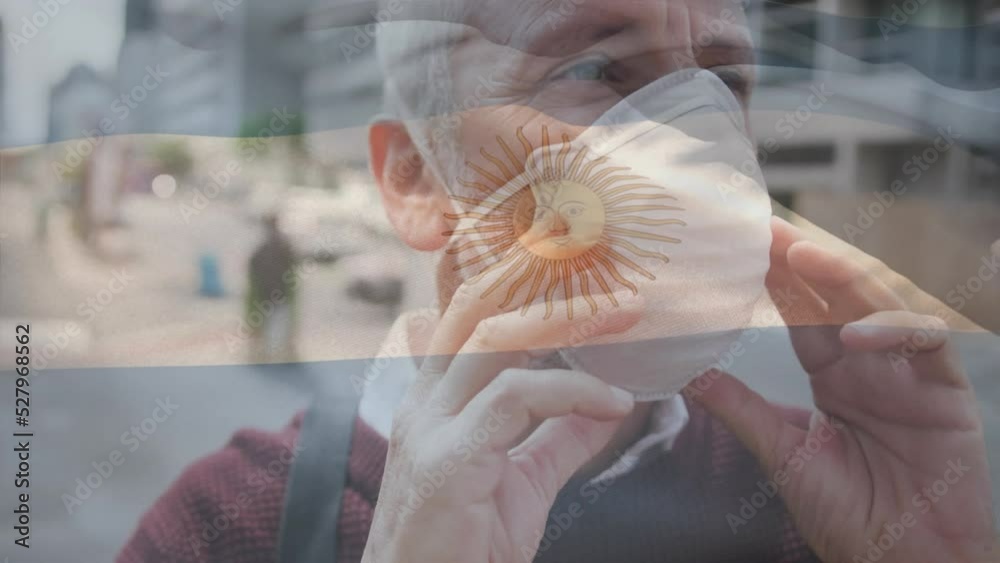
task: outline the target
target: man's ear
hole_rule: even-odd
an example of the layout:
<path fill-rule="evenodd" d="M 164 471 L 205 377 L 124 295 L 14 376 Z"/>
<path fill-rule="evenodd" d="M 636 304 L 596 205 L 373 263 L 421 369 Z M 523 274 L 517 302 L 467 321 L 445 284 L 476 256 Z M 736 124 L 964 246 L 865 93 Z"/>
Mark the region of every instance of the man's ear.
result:
<path fill-rule="evenodd" d="M 449 228 L 444 215 L 453 211 L 445 188 L 427 166 L 403 123 L 399 121 L 380 121 L 371 125 L 369 131 L 369 145 L 371 169 L 380 192 L 382 201 L 390 222 L 403 242 L 414 249 L 425 251 L 436 250 L 444 246 L 448 239 L 443 233 Z"/>

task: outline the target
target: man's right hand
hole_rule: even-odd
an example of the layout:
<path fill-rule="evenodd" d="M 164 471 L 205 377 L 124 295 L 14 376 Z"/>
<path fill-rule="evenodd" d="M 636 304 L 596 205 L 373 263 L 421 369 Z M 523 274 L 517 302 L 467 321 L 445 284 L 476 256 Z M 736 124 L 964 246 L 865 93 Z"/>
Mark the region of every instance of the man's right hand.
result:
<path fill-rule="evenodd" d="M 534 558 L 550 510 L 560 489 L 586 463 L 604 448 L 635 404 L 631 395 L 584 373 L 560 369 L 528 370 L 529 351 L 562 348 L 576 328 L 590 324 L 589 337 L 624 331 L 636 323 L 641 313 L 641 299 L 630 294 L 615 295 L 620 305 L 594 316 L 579 314 L 571 321 L 559 314 L 543 321 L 539 307 L 531 307 L 525 317 L 518 311 L 496 315 L 500 296 L 481 298 L 485 282 L 463 284 L 431 336 L 427 359 L 394 418 L 385 472 L 363 561 L 367 563 L 430 561 L 437 563 L 480 561 L 507 562 Z"/>

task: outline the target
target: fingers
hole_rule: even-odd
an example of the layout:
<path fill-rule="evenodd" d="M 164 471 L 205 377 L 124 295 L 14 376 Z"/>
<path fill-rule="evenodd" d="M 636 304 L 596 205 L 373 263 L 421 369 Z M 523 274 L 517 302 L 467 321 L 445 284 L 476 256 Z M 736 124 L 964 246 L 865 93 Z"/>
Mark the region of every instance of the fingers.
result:
<path fill-rule="evenodd" d="M 829 306 L 830 318 L 836 324 L 845 324 L 879 311 L 905 309 L 905 304 L 890 288 L 856 262 L 844 256 L 838 256 L 814 243 L 807 241 L 799 241 L 790 246 L 787 253 L 788 262 L 793 272 L 800 276 Z"/>
<path fill-rule="evenodd" d="M 600 421 L 620 420 L 630 413 L 635 403 L 631 393 L 613 387 L 588 374 L 567 370 L 534 370 L 513 369 L 502 372 L 456 417 L 456 428 L 463 436 L 478 432 L 484 439 L 476 441 L 488 451 L 505 453 L 515 445 L 537 421 L 574 414 L 583 417 Z"/>
<path fill-rule="evenodd" d="M 781 468 L 788 453 L 806 437 L 806 430 L 788 420 L 786 411 L 776 407 L 731 375 L 719 372 L 712 372 L 701 377 L 710 377 L 715 381 L 705 390 L 698 389 L 693 395 L 712 415 L 720 420 L 754 455 L 769 473 Z"/>
<path fill-rule="evenodd" d="M 493 380 L 495 375 L 508 368 L 525 367 L 533 352 L 548 353 L 562 347 L 573 346 L 601 335 L 621 332 L 633 326 L 641 316 L 643 300 L 628 293 L 617 295 L 619 306 L 592 316 L 576 316 L 571 320 L 561 316 L 543 320 L 541 308 L 536 308 L 523 317 L 520 312 L 512 312 L 483 320 L 450 364 L 448 371 L 440 381 L 435 393 L 442 406 L 452 414 L 458 412 Z"/>
<path fill-rule="evenodd" d="M 964 388 L 970 386 L 957 352 L 951 344 L 949 328 L 946 322 L 936 317 L 904 311 L 883 311 L 847 325 L 842 330 L 840 336 L 846 350 L 858 352 L 886 353 L 891 369 L 898 372 L 904 369 L 910 369 L 923 380 Z"/>
<path fill-rule="evenodd" d="M 435 329 L 427 350 L 427 357 L 421 371 L 439 377 L 445 373 L 456 354 L 462 351 L 467 342 L 479 329 L 480 323 L 485 319 L 502 314 L 521 303 L 524 296 L 532 294 L 539 288 L 525 284 L 526 278 L 510 279 L 510 273 L 518 271 L 516 267 L 498 267 L 481 277 L 466 281 L 455 293 L 450 304 Z M 522 307 L 519 314 L 545 323 L 549 329 L 555 329 L 554 321 L 568 315 L 551 314 L 549 307 Z M 616 293 L 606 301 L 602 300 L 597 311 L 614 311 L 626 299 L 632 297 L 631 293 Z M 574 318 L 580 321 L 585 321 L 592 316 L 590 307 L 576 303 Z M 512 342 L 506 350 L 536 349 L 541 347 L 524 338 L 519 342 Z M 554 303 L 558 307 L 563 307 L 566 303 Z M 511 254 L 516 262 L 518 254 Z M 544 309 L 545 314 L 540 313 L 538 309 Z"/>
<path fill-rule="evenodd" d="M 776 217 L 771 220 L 773 237 L 771 256 L 774 281 L 781 281 L 799 287 L 795 282 L 796 278 L 804 281 L 827 306 L 833 322 L 837 324 L 844 324 L 878 311 L 905 309 L 905 304 L 889 287 L 855 261 L 845 256 L 839 256 L 808 240 L 802 231 L 786 221 Z M 817 306 L 813 312 L 820 312 Z"/>
<path fill-rule="evenodd" d="M 621 425 L 621 420 L 599 421 L 576 415 L 569 416 L 548 419 L 522 443 L 510 452 L 511 461 L 521 466 L 525 472 L 541 489 L 546 498 L 553 498 L 580 469 L 583 465 L 593 459 L 604 450 Z"/>
<path fill-rule="evenodd" d="M 782 318 L 788 326 L 815 326 L 829 323 L 828 305 L 793 271 L 782 256 L 779 260 L 773 258 L 765 281 L 767 289 L 772 301 L 776 306 Z"/>
<path fill-rule="evenodd" d="M 841 340 L 848 349 L 859 351 L 879 351 L 892 349 L 911 342 L 917 352 L 937 350 L 948 341 L 948 325 L 937 317 L 922 315 L 906 311 L 881 311 L 845 326 L 841 332 Z"/>
<path fill-rule="evenodd" d="M 772 217 L 772 245 L 770 255 L 770 268 L 766 278 L 766 284 L 773 302 L 777 305 L 784 320 L 790 326 L 806 325 L 811 326 L 826 324 L 828 316 L 827 305 L 791 268 L 788 262 L 788 249 L 794 244 L 805 239 L 801 231 L 779 217 Z"/>
<path fill-rule="evenodd" d="M 447 310 L 445 310 L 435 329 L 427 348 L 427 356 L 422 371 L 442 374 L 446 371 L 451 359 L 462 347 L 482 320 L 498 313 L 499 300 L 481 297 L 482 285 L 467 280 L 454 294 Z"/>
<path fill-rule="evenodd" d="M 785 221 L 775 217 L 772 221 L 773 242 L 771 252 L 771 264 L 766 280 L 767 287 L 772 300 L 789 329 L 790 338 L 803 367 L 811 373 L 839 358 L 842 351 L 836 328 L 832 328 L 827 303 L 789 266 L 787 254 L 791 246 L 805 239 L 801 231 Z"/>
<path fill-rule="evenodd" d="M 516 262 L 521 260 L 516 252 L 510 251 L 486 274 L 467 280 L 455 291 L 447 308 L 436 326 L 427 349 L 426 371 L 438 374 L 443 374 L 454 357 L 474 332 L 482 320 L 503 312 L 501 306 L 507 298 L 506 292 L 499 289 L 501 283 L 513 281 L 508 279 L 517 268 L 500 266 L 512 260 Z"/>
<path fill-rule="evenodd" d="M 771 221 L 772 240 L 771 253 L 772 260 L 776 259 L 784 260 L 791 245 L 797 242 L 807 240 L 803 232 L 787 221 L 777 216 L 772 216 Z"/>

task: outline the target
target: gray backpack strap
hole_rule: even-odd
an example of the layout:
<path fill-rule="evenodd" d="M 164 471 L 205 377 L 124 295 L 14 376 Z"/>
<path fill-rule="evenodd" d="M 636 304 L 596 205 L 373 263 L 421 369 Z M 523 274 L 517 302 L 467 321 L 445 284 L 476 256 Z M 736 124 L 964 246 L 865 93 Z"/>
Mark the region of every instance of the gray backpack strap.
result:
<path fill-rule="evenodd" d="M 299 437 L 299 452 L 291 468 L 286 493 L 279 540 L 279 563 L 335 563 L 337 555 L 338 523 L 351 448 L 353 431 L 360 397 L 352 385 L 350 376 L 324 377 L 331 385 L 320 393 L 305 415 Z"/>

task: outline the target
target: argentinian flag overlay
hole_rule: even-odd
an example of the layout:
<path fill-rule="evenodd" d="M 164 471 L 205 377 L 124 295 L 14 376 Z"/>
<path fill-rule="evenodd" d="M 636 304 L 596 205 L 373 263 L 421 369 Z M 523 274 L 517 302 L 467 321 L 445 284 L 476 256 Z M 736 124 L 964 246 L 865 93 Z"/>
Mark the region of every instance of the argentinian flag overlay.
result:
<path fill-rule="evenodd" d="M 595 116 L 552 115 L 543 129 L 489 133 L 476 169 L 458 161 L 448 244 L 442 261 L 402 245 L 385 216 L 369 167 L 367 131 L 373 120 L 395 117 L 412 124 L 504 107 L 498 87 L 508 69 L 480 63 L 468 106 L 427 103 L 404 115 L 387 115 L 385 81 L 418 87 L 431 102 L 445 99 L 455 64 L 429 64 L 435 40 L 416 35 L 409 56 L 379 60 L 375 53 L 394 26 L 420 22 L 469 29 L 511 51 L 546 59 L 568 57 L 561 43 L 507 45 L 511 24 L 471 25 L 458 2 L 408 0 L 396 2 L 232 0 L 184 2 L 121 0 L 106 10 L 96 1 L 47 0 L 0 8 L 0 341 L 0 381 L 13 378 L 15 326 L 31 325 L 31 391 L 37 402 L 32 514 L 35 559 L 12 554 L 12 561 L 112 560 L 141 515 L 190 463 L 223 446 L 238 428 L 280 429 L 334 378 L 348 378 L 357 393 L 382 392 L 367 408 L 388 412 L 422 358 L 389 326 L 400 322 L 416 334 L 430 332 L 444 302 L 428 270 L 455 266 L 458 279 L 491 278 L 504 310 L 580 321 L 559 349 L 529 350 L 539 363 L 589 371 L 650 401 L 672 396 L 706 369 L 727 370 L 777 402 L 812 406 L 809 384 L 790 346 L 790 332 L 838 327 L 787 327 L 779 314 L 797 304 L 793 291 L 765 292 L 772 213 L 788 217 L 821 243 L 855 257 L 919 311 L 946 319 L 980 400 L 996 484 L 1000 482 L 1000 389 L 994 376 L 1000 359 L 1000 255 L 990 247 L 1000 236 L 996 190 L 1000 145 L 1000 19 L 966 7 L 941 11 L 927 2 L 884 3 L 884 9 L 834 13 L 772 2 L 750 2 L 747 16 L 754 95 L 744 108 L 719 69 L 687 70 L 654 77 Z M 645 300 L 648 315 L 630 332 L 590 339 L 619 294 L 635 292 Z M 559 1 L 536 21 L 541 30 L 571 29 L 581 1 Z M 693 40 L 691 56 L 702 56 L 718 38 L 711 28 Z M 394 171 L 404 177 L 425 163 L 414 157 Z M 4 389 L 0 409 L 12 412 L 15 396 Z M 4 525 L 0 545 L 13 545 L 14 531 Z M 4 479 L 0 497 L 15 498 L 11 480 Z M 110 49 L 97 46 L 107 36 L 117 37 Z M 564 141 L 564 130 L 584 131 Z"/>

